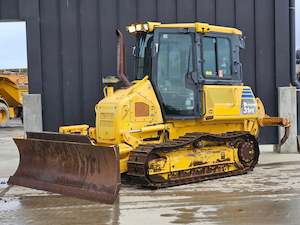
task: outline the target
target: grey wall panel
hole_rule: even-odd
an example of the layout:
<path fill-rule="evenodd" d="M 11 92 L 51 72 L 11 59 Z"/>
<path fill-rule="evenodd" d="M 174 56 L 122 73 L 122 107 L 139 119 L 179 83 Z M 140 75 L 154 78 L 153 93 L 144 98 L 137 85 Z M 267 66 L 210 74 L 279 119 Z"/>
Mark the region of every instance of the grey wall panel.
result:
<path fill-rule="evenodd" d="M 142 0 L 138 0 L 137 3 L 137 22 L 150 21 L 156 21 L 157 17 L 157 1 Z"/>
<path fill-rule="evenodd" d="M 209 21 L 207 21 L 211 24 L 216 24 L 216 8 L 217 0 L 210 0 L 209 3 L 209 9 L 208 7 L 209 13 Z M 200 4 L 201 6 L 201 2 L 200 0 Z"/>
<path fill-rule="evenodd" d="M 60 0 L 60 13 L 61 35 L 61 44 L 62 62 L 60 62 L 62 66 L 63 78 L 62 83 L 63 81 L 64 120 L 63 120 L 65 125 L 75 124 L 78 121 L 82 121 L 82 117 L 81 110 L 82 102 L 81 98 L 82 96 L 81 91 L 82 89 L 81 84 L 82 74 L 80 57 L 81 59 L 81 33 L 80 26 L 78 22 L 79 10 L 78 4 L 80 0 Z"/>
<path fill-rule="evenodd" d="M 29 80 L 30 89 L 32 93 L 43 93 L 43 86 L 41 56 L 41 48 L 40 17 L 40 7 L 39 0 L 28 0 L 26 1 L 20 1 L 19 4 L 20 19 L 26 19 L 26 28 L 28 37 L 27 38 L 27 49 L 28 59 L 27 57 L 29 67 L 28 71 L 30 75 Z"/>
<path fill-rule="evenodd" d="M 196 10 L 197 20 L 206 23 L 210 23 L 214 24 L 215 22 L 215 0 L 203 0 L 201 1 L 196 1 L 196 7 L 195 5 Z"/>
<path fill-rule="evenodd" d="M 88 1 L 80 1 L 80 19 L 81 41 L 81 61 L 82 95 L 82 99 L 83 103 L 81 109 L 82 110 L 83 122 L 89 124 L 93 124 L 95 115 L 94 107 L 86 107 L 86 104 L 95 105 L 99 99 L 99 96 L 102 97 L 102 91 L 101 76 L 103 71 L 109 71 L 110 69 L 109 65 L 111 64 L 108 59 L 113 57 L 109 53 L 115 51 L 111 51 L 110 46 L 107 41 L 101 38 L 101 45 L 100 42 L 100 28 L 105 31 L 102 33 L 108 33 L 107 37 L 115 35 L 107 31 L 104 22 L 100 27 L 100 22 L 105 20 L 107 18 L 107 14 L 105 14 L 105 10 L 101 10 L 101 14 L 99 10 L 105 8 L 100 5 L 98 0 L 90 0 Z M 100 19 L 100 15 L 106 16 Z M 103 45 L 102 42 L 106 42 Z M 102 69 L 100 72 L 100 67 Z M 102 48 L 102 51 L 99 50 Z"/>
<path fill-rule="evenodd" d="M 94 106 L 98 100 L 103 97 L 102 90 L 103 86 L 101 82 L 103 76 L 116 74 L 116 41 L 115 29 L 120 28 L 124 33 L 126 25 L 147 20 L 154 20 L 164 22 L 185 22 L 200 21 L 218 25 L 235 26 L 241 29 L 246 37 L 246 49 L 242 51 L 241 58 L 243 63 L 244 83 L 251 86 L 257 96 L 261 97 L 269 114 L 277 115 L 277 87 L 289 85 L 290 81 L 289 50 L 289 14 L 288 1 L 275 0 L 135 0 L 28 0 L 0 0 L 0 19 L 23 19 L 27 21 L 30 93 L 42 93 L 43 105 L 44 126 L 46 130 L 57 130 L 59 125 L 85 123 L 93 125 L 95 117 Z M 129 34 L 125 33 L 127 66 L 126 70 L 129 77 L 133 78 L 134 63 L 130 48 L 134 45 L 134 40 Z M 262 132 L 262 143 L 275 143 L 277 136 L 276 127 Z"/>
<path fill-rule="evenodd" d="M 126 26 L 130 24 L 135 23 L 137 20 L 137 5 L 136 0 L 119 0 L 118 3 L 118 12 L 119 16 L 118 17 L 119 19 L 118 24 L 121 31 L 126 32 Z M 134 40 L 130 35 L 126 34 L 125 36 L 125 40 L 127 44 L 126 53 L 127 64 L 126 65 L 126 71 L 129 78 L 131 79 L 133 78 L 134 68 L 134 60 L 132 54 L 132 48 L 135 44 Z M 113 46 L 117 43 L 111 43 L 111 46 Z M 116 61 L 116 59 L 113 60 Z"/>
<path fill-rule="evenodd" d="M 117 5 L 118 6 L 117 0 L 111 0 L 109 1 L 99 1 L 99 21 L 100 41 L 100 66 L 101 76 L 110 75 L 114 75 L 117 73 L 116 64 L 117 66 L 116 60 L 111 60 L 117 58 L 117 49 L 116 45 L 117 41 L 116 34 L 116 30 L 119 26 Z M 93 36 L 93 33 L 89 34 Z"/>
<path fill-rule="evenodd" d="M 275 56 L 276 86 L 289 86 L 289 79 L 286 78 L 289 76 L 290 66 L 290 58 L 289 53 L 290 49 L 289 40 L 290 36 L 286 34 L 289 34 L 289 20 L 284 18 L 289 18 L 289 10 L 281 10 L 289 8 L 289 1 L 275 0 Z"/>
<path fill-rule="evenodd" d="M 175 21 L 176 21 L 177 11 L 176 9 L 178 5 L 174 4 L 174 0 L 157 0 L 157 16 L 158 21 L 160 21 L 166 23 L 171 23 Z"/>
<path fill-rule="evenodd" d="M 63 81 L 62 77 L 63 77 L 61 61 L 61 48 L 60 21 L 60 12 L 59 1 L 40 0 L 40 11 L 41 53 L 42 76 L 43 82 L 42 88 L 43 90 L 42 94 L 43 110 L 43 127 L 48 130 L 57 130 L 58 124 L 63 124 L 64 111 L 63 104 L 63 90 L 62 92 Z M 30 33 L 27 37 L 30 38 Z M 30 63 L 28 67 L 31 67 Z"/>
<path fill-rule="evenodd" d="M 196 13 L 195 0 L 177 0 L 177 22 L 182 22 L 195 21 L 196 15 Z"/>
<path fill-rule="evenodd" d="M 235 27 L 235 17 L 236 13 L 235 12 L 235 0 L 216 0 L 216 24 L 222 26 L 226 26 Z"/>
<path fill-rule="evenodd" d="M 274 25 L 274 10 L 265 10 L 268 9 L 274 9 L 274 0 L 267 0 L 263 1 L 257 0 L 255 2 L 255 9 L 256 13 L 255 15 L 256 37 L 256 94 L 260 97 L 262 101 L 266 103 L 266 112 L 271 115 L 276 115 L 277 113 L 276 98 L 277 100 L 277 90 L 275 84 L 275 60 L 274 56 L 275 52 Z M 261 137 L 267 142 L 271 142 L 277 134 L 276 128 L 266 128 L 262 130 Z"/>
<path fill-rule="evenodd" d="M 256 70 L 255 72 L 256 63 L 255 59 L 256 59 L 255 55 L 256 51 L 255 44 L 256 46 L 255 25 L 255 0 L 240 0 L 236 2 L 236 27 L 242 30 L 245 38 L 246 43 L 246 47 L 241 52 L 241 61 L 243 65 L 243 80 L 246 85 L 250 85 L 256 94 L 256 83 L 255 76 Z"/>
<path fill-rule="evenodd" d="M 11 19 L 19 19 L 19 0 L 0 0 L 0 14 L 1 18 L 6 19 L 4 20 Z"/>

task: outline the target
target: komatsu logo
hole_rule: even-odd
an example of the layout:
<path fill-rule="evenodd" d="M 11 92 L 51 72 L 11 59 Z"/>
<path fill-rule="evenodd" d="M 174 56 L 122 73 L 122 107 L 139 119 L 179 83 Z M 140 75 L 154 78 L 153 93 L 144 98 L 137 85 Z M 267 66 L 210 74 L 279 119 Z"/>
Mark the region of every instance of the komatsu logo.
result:
<path fill-rule="evenodd" d="M 257 108 L 255 100 L 242 100 L 241 107 L 241 114 L 256 114 Z"/>

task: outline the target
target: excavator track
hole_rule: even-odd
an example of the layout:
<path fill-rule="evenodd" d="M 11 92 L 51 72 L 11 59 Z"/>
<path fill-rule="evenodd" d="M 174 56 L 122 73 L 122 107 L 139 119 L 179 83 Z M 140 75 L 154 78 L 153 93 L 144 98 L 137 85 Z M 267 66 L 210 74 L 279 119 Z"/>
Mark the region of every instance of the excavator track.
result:
<path fill-rule="evenodd" d="M 229 132 L 231 133 L 219 134 L 197 133 L 189 133 L 177 139 L 158 144 L 149 144 L 141 145 L 130 153 L 128 164 L 128 170 L 127 177 L 133 182 L 149 188 L 162 188 L 198 182 L 213 179 L 226 177 L 244 174 L 252 170 L 258 162 L 259 152 L 258 144 L 256 138 L 247 132 Z M 162 153 L 168 153 L 172 151 L 178 151 L 188 146 L 192 146 L 195 148 L 202 149 L 198 146 L 201 141 L 208 141 L 216 144 L 216 146 L 224 143 L 234 149 L 237 149 L 238 161 L 232 162 L 221 161 L 212 165 L 199 164 L 199 166 L 175 172 L 169 171 L 168 174 L 168 179 L 162 179 L 157 176 L 149 175 L 149 168 L 148 163 L 153 157 L 158 156 Z M 239 169 L 232 171 L 227 170 L 228 166 L 234 166 Z"/>

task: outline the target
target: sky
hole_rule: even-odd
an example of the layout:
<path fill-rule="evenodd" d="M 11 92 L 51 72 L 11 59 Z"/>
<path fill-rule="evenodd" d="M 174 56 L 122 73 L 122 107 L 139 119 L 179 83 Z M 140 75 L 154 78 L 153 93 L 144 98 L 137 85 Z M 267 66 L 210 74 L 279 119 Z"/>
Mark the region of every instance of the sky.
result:
<path fill-rule="evenodd" d="M 8 69 L 23 68 L 27 68 L 27 55 L 26 32 L 26 22 L 0 22 L 0 69 Z M 300 0 L 295 0 L 296 6 L 296 49 L 300 49 Z"/>
<path fill-rule="evenodd" d="M 10 69 L 27 68 L 27 54 L 26 33 L 26 26 L 25 22 L 0 22 L 0 69 Z"/>

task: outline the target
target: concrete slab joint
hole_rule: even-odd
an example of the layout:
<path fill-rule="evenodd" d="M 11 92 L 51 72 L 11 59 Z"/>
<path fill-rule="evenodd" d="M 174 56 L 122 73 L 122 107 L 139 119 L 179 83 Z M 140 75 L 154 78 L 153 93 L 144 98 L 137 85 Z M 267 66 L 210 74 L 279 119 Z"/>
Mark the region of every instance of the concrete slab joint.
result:
<path fill-rule="evenodd" d="M 43 130 L 42 123 L 42 114 L 41 95 L 39 94 L 24 94 L 23 97 L 23 107 L 24 127 L 24 131 L 27 132 L 40 132 Z"/>
<path fill-rule="evenodd" d="M 291 122 L 290 134 L 289 138 L 285 144 L 279 149 L 278 147 L 274 150 L 280 153 L 296 153 L 298 152 L 297 145 L 297 101 L 296 88 L 291 86 L 292 87 L 279 87 L 278 90 L 278 111 L 279 117 L 284 117 L 288 118 Z M 281 138 L 284 134 L 284 128 L 279 127 L 279 138 Z"/>

